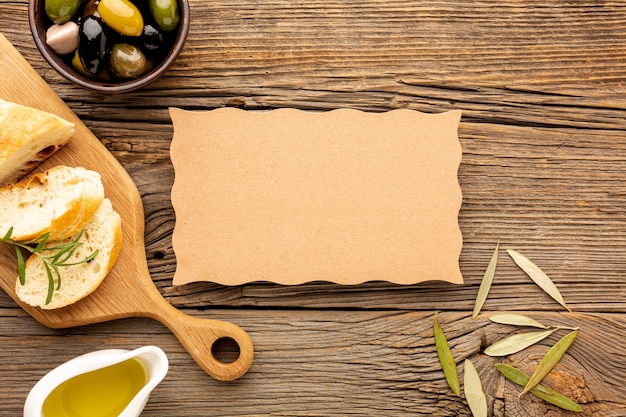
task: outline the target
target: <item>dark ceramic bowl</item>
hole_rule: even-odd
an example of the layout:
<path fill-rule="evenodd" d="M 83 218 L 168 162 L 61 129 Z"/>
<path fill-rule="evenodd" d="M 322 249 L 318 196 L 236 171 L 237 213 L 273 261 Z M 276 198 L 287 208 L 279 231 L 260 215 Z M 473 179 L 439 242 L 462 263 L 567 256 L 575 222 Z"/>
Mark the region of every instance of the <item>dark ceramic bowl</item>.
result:
<path fill-rule="evenodd" d="M 64 77 L 75 84 L 85 88 L 103 92 L 121 93 L 136 90 L 149 84 L 161 77 L 176 59 L 184 47 L 188 33 L 190 23 L 189 0 L 178 0 L 179 5 L 180 19 L 171 48 L 162 60 L 155 63 L 154 68 L 138 78 L 119 81 L 103 81 L 87 77 L 75 70 L 66 57 L 59 56 L 53 49 L 46 44 L 46 30 L 52 24 L 46 15 L 44 7 L 45 0 L 29 0 L 29 21 L 32 34 L 39 51 L 49 64 Z"/>

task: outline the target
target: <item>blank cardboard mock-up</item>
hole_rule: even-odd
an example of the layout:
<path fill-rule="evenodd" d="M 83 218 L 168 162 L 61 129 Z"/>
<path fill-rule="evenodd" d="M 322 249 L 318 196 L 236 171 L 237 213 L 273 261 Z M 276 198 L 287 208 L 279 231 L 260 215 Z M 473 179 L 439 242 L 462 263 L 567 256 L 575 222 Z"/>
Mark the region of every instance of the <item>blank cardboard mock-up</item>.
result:
<path fill-rule="evenodd" d="M 202 111 L 188 111 L 171 107 L 170 112 L 174 127 L 171 156 L 175 171 L 172 198 L 176 221 L 172 240 L 177 263 L 173 284 L 178 285 L 196 281 L 208 281 L 229 286 L 262 281 L 289 285 L 322 280 L 344 285 L 375 281 L 411 284 L 431 280 L 463 283 L 458 261 L 463 241 L 457 219 L 463 198 L 457 177 L 462 153 L 457 133 L 462 111 L 428 114 L 406 109 L 377 113 L 345 109 L 322 112 L 281 109 L 269 111 L 247 111 L 231 108 Z"/>

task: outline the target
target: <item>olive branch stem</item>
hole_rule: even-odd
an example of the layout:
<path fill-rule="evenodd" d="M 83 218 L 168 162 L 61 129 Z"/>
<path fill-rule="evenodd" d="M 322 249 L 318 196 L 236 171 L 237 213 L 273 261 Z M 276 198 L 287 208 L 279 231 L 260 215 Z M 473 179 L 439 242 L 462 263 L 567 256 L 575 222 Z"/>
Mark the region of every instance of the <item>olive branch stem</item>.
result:
<path fill-rule="evenodd" d="M 59 267 L 67 267 L 81 264 L 89 262 L 95 258 L 99 252 L 98 248 L 86 258 L 73 262 L 69 261 L 81 244 L 80 240 L 84 232 L 83 228 L 69 243 L 50 246 L 46 246 L 50 237 L 50 231 L 37 238 L 27 241 L 21 242 L 11 239 L 13 231 L 13 227 L 11 227 L 0 241 L 5 242 L 13 246 L 16 252 L 18 268 L 18 275 L 21 286 L 26 283 L 26 263 L 22 251 L 23 249 L 32 255 L 38 256 L 42 261 L 48 280 L 48 285 L 47 296 L 45 304 L 49 304 L 55 290 L 59 290 L 61 286 L 62 278 Z M 55 287 L 55 277 L 57 283 Z"/>

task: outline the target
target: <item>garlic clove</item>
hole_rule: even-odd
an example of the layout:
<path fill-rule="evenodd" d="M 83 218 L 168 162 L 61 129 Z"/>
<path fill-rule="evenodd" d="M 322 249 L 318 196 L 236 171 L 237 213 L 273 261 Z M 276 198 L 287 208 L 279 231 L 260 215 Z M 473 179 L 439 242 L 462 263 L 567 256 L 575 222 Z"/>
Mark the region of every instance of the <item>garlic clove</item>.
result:
<path fill-rule="evenodd" d="M 61 55 L 69 54 L 77 49 L 79 41 L 79 27 L 74 21 L 69 21 L 62 24 L 54 24 L 46 31 L 46 43 L 56 52 Z"/>

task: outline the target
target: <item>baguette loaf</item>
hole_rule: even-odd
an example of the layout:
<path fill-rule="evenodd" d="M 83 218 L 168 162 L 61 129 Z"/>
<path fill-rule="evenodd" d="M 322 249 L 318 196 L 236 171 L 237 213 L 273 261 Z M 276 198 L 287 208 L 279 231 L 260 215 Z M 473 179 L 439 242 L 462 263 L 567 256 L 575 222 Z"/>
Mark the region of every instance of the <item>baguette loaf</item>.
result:
<path fill-rule="evenodd" d="M 74 132 L 74 124 L 48 112 L 6 101 L 0 99 L 0 187 L 12 183 L 20 179 L 70 141 Z"/>
<path fill-rule="evenodd" d="M 38 238 L 44 234 L 50 232 L 49 241 L 60 240 L 76 234 L 84 226 L 101 204 L 104 198 L 104 190 L 99 173 L 79 167 L 75 168 L 61 165 L 50 169 L 44 173 L 36 174 L 26 180 L 0 188 L 0 236 L 4 236 L 13 227 L 11 238 L 16 241 L 27 241 Z"/>
<path fill-rule="evenodd" d="M 57 276 L 53 273 L 55 290 L 50 302 L 46 304 L 48 288 L 48 276 L 40 256 L 32 255 L 26 262 L 25 284 L 21 284 L 18 279 L 16 283 L 16 294 L 20 299 L 28 304 L 46 309 L 54 309 L 63 307 L 76 302 L 93 292 L 101 283 L 115 263 L 120 253 L 122 242 L 121 219 L 119 214 L 113 210 L 111 201 L 105 198 L 100 206 L 93 216 L 85 226 L 80 241 L 82 243 L 74 253 L 69 263 L 81 261 L 90 256 L 96 249 L 99 253 L 91 261 L 69 266 L 59 266 L 59 271 L 62 281 L 60 286 L 57 290 Z M 45 246 L 56 246 L 72 242 L 74 236 L 60 242 L 50 242 Z"/>

